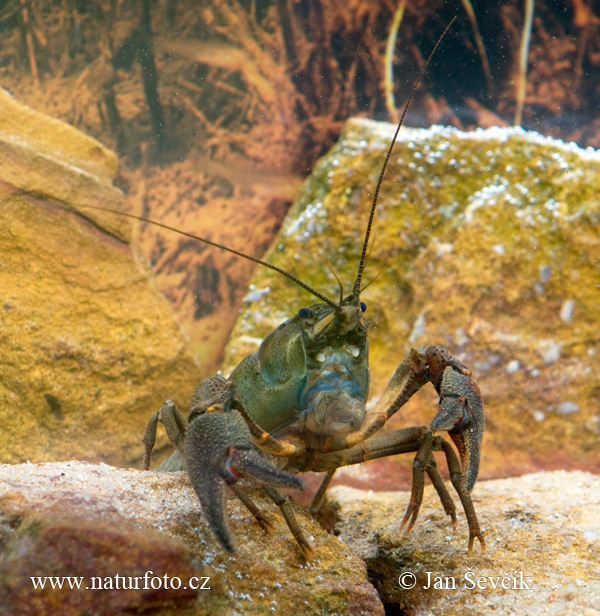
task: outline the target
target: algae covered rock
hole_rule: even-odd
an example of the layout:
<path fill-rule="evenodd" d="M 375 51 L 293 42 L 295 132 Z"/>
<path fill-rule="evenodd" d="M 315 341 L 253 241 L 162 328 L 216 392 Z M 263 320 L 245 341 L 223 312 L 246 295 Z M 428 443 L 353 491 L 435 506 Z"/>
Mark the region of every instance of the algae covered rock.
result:
<path fill-rule="evenodd" d="M 347 546 L 332 537 L 302 511 L 297 511 L 299 522 L 316 549 L 315 559 L 306 563 L 279 510 L 256 490 L 249 492 L 257 504 L 268 514 L 276 530 L 267 536 L 250 513 L 234 498 L 228 499 L 227 511 L 236 540 L 236 554 L 228 554 L 218 545 L 209 528 L 186 474 L 136 471 L 78 462 L 0 465 L 0 614 L 20 616 L 59 613 L 65 616 L 85 614 L 112 615 L 139 613 L 191 615 L 277 613 L 283 614 L 384 615 L 377 593 L 366 577 L 365 565 Z"/>
<path fill-rule="evenodd" d="M 10 462 L 53 460 L 75 457 L 118 464 L 139 464 L 143 450 L 141 438 L 148 417 L 170 396 L 185 406 L 199 380 L 198 364 L 186 347 L 186 340 L 168 306 L 139 263 L 129 243 L 131 229 L 127 219 L 82 207 L 95 204 L 120 210 L 124 201 L 121 191 L 111 185 L 118 165 L 114 154 L 95 141 L 62 122 L 47 117 L 18 103 L 4 91 L 0 91 L 0 394 L 2 451 L 0 461 Z"/>
<path fill-rule="evenodd" d="M 476 615 L 490 612 L 499 616 L 516 614 L 570 616 L 599 616 L 600 609 L 600 477 L 583 471 L 556 471 L 535 473 L 516 478 L 480 482 L 474 492 L 474 500 L 485 535 L 486 549 L 482 552 L 477 541 L 471 556 L 467 555 L 468 530 L 464 515 L 460 517 L 455 535 L 432 487 L 427 487 L 419 519 L 409 535 L 403 535 L 399 525 L 411 493 L 362 491 L 345 486 L 335 486 L 329 493 L 328 507 L 329 522 L 334 532 L 364 560 L 388 613 L 441 615 L 452 614 Z"/>
<path fill-rule="evenodd" d="M 599 370 L 600 276 L 600 155 L 519 129 L 489 129 L 467 133 L 439 127 L 428 130 L 402 128 L 382 186 L 363 285 L 375 279 L 362 294 L 371 324 L 372 396 L 378 396 L 409 348 L 432 344 L 442 345 L 473 370 L 486 404 L 487 430 L 483 446 L 482 477 L 524 472 L 529 468 L 570 466 L 600 468 Z M 266 258 L 334 299 L 340 294 L 331 266 L 349 293 L 355 276 L 372 196 L 395 127 L 356 118 L 348 122 L 338 143 L 317 165 Z M 258 347 L 260 340 L 284 319 L 318 300 L 266 268 L 258 268 L 228 349 L 227 369 Z M 430 386 L 412 399 L 389 424 L 394 427 L 428 424 L 436 411 L 437 397 Z M 386 466 L 377 480 L 379 488 L 397 488 L 411 461 L 383 461 L 370 464 Z M 375 471 L 349 469 L 348 482 L 371 487 Z"/>

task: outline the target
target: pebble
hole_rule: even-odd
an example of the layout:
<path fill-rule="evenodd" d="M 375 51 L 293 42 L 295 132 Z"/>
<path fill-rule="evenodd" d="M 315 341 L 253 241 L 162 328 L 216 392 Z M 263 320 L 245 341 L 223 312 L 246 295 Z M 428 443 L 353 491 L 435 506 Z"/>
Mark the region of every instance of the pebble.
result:
<path fill-rule="evenodd" d="M 517 372 L 520 368 L 520 364 L 519 360 L 512 360 L 507 364 L 506 368 L 506 372 L 509 374 L 513 374 Z"/>
<path fill-rule="evenodd" d="M 540 343 L 542 359 L 547 366 L 552 364 L 557 361 L 560 357 L 561 349 L 561 345 L 557 343 L 553 340 L 548 340 L 541 344 Z"/>
<path fill-rule="evenodd" d="M 564 301 L 560 310 L 559 316 L 562 321 L 567 324 L 572 324 L 573 320 L 574 301 L 569 299 Z"/>
<path fill-rule="evenodd" d="M 560 415 L 566 415 L 579 412 L 580 410 L 579 405 L 571 401 L 566 401 L 559 404 L 556 409 L 556 413 Z"/>
<path fill-rule="evenodd" d="M 547 283 L 550 279 L 551 275 L 551 268 L 548 266 L 542 266 L 541 268 L 540 266 L 540 271 L 539 282 L 543 284 Z"/>

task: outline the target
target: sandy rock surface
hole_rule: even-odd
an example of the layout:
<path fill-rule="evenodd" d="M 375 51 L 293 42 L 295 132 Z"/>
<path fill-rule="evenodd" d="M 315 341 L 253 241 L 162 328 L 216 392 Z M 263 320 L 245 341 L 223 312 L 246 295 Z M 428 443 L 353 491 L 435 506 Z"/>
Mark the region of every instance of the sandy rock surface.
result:
<path fill-rule="evenodd" d="M 500 616 L 516 614 L 570 616 L 600 616 L 600 476 L 578 471 L 537 473 L 515 478 L 480 482 L 474 487 L 473 498 L 485 536 L 486 548 L 483 554 L 477 540 L 471 555 L 467 555 L 468 531 L 464 514 L 460 515 L 456 534 L 452 536 L 452 527 L 431 487 L 427 487 L 419 518 L 409 535 L 404 536 L 398 529 L 411 494 L 401 492 L 368 492 L 339 485 L 330 491 L 326 513 L 335 533 L 366 562 L 369 574 L 389 612 L 424 616 L 493 614 Z"/>
<path fill-rule="evenodd" d="M 253 494 L 256 503 L 269 514 L 277 530 L 271 535 L 265 533 L 246 509 L 232 496 L 226 506 L 238 550 L 233 556 L 219 548 L 204 518 L 197 498 L 184 472 L 168 473 L 134 471 L 76 461 L 72 462 L 0 466 L 0 612 L 3 616 L 52 615 L 74 616 L 86 613 L 113 615 L 149 610 L 154 614 L 311 614 L 384 615 L 378 595 L 366 576 L 365 564 L 346 546 L 329 535 L 301 510 L 296 510 L 301 526 L 318 553 L 313 561 L 306 563 L 276 506 L 258 494 Z M 65 580 L 62 589 L 52 588 L 48 580 L 44 589 L 34 588 L 31 579 L 48 576 L 82 580 L 80 589 L 71 589 Z M 205 590 L 190 588 L 205 585 Z"/>

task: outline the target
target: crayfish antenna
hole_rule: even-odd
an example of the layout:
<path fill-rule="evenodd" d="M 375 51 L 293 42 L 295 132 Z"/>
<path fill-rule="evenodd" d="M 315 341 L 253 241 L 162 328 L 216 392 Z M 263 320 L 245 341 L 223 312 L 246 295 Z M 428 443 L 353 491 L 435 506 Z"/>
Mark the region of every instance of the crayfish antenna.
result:
<path fill-rule="evenodd" d="M 389 161 L 400 130 L 403 125 L 409 107 L 428 67 L 442 40 L 455 20 L 456 15 L 450 22 L 438 39 L 433 49 L 429 55 L 416 80 L 413 85 L 399 122 L 387 152 L 377 183 L 370 211 L 359 263 L 357 274 L 352 293 L 355 297 L 359 297 L 362 276 L 366 264 L 369 241 L 380 190 Z"/>
<path fill-rule="evenodd" d="M 331 264 L 328 263 L 328 267 L 338 283 L 340 290 L 340 297 L 339 301 L 340 305 L 342 303 L 344 294 L 342 282 L 331 265 Z"/>
<path fill-rule="evenodd" d="M 220 249 L 268 268 L 284 276 L 322 301 L 335 309 L 339 306 L 332 300 L 295 276 L 279 267 L 255 257 L 221 244 L 171 226 L 161 222 L 147 218 L 147 217 L 102 206 L 86 204 L 74 204 L 56 199 L 56 201 L 62 205 L 64 209 L 73 212 L 73 206 L 76 205 L 80 208 L 102 211 L 153 225 L 216 248 Z M 76 213 L 81 215 L 81 211 Z"/>

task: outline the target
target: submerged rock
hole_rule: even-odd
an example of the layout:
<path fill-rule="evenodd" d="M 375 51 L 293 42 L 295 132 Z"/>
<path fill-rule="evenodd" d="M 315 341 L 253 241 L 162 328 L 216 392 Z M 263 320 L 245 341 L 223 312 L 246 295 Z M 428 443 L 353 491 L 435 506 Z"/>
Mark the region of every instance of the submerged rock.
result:
<path fill-rule="evenodd" d="M 199 379 L 199 365 L 186 347 L 187 342 L 168 305 L 140 265 L 129 243 L 131 230 L 128 219 L 83 207 L 97 205 L 122 209 L 123 193 L 112 185 L 118 164 L 114 154 L 92 139 L 64 123 L 24 107 L 0 89 L 0 349 L 0 406 L 3 410 L 1 462 L 54 460 L 74 457 L 117 464 L 139 464 L 143 451 L 141 440 L 146 421 L 167 397 L 178 399 L 185 408 Z"/>
<path fill-rule="evenodd" d="M 486 404 L 487 424 L 483 447 L 481 475 L 489 477 L 562 466 L 600 469 L 600 419 L 597 396 L 600 385 L 598 324 L 600 320 L 600 235 L 600 154 L 517 129 L 492 129 L 470 133 L 439 127 L 428 130 L 402 129 L 383 182 L 375 218 L 370 253 L 363 284 L 375 279 L 362 294 L 371 326 L 372 397 L 377 397 L 410 348 L 431 344 L 443 346 L 473 370 Z M 372 197 L 394 126 L 354 118 L 348 122 L 338 144 L 318 163 L 265 259 L 292 273 L 321 292 L 337 299 L 340 290 L 328 263 L 342 281 L 347 294 L 354 280 Z M 258 267 L 251 286 L 259 300 L 246 302 L 228 348 L 227 363 L 229 367 L 257 348 L 257 343 L 284 319 L 318 300 L 271 271 Z M 351 469 L 338 473 L 345 482 L 358 487 L 393 489 L 410 481 L 411 458 L 377 461 L 360 473 Z M 388 427 L 429 424 L 436 411 L 437 397 L 429 385 L 394 417 Z M 578 412 L 562 413 L 565 401 L 577 406 Z"/>
<path fill-rule="evenodd" d="M 589 473 L 557 471 L 537 473 L 517 478 L 480 482 L 473 491 L 474 502 L 485 534 L 486 548 L 483 554 L 477 540 L 471 556 L 467 556 L 468 531 L 464 514 L 460 515 L 456 534 L 452 536 L 452 528 L 433 489 L 427 487 L 418 522 L 407 536 L 398 528 L 411 494 L 399 492 L 367 492 L 344 486 L 334 487 L 329 493 L 326 513 L 334 532 L 366 562 L 369 573 L 389 613 L 441 615 L 494 613 L 500 616 L 515 614 L 562 616 L 600 616 L 600 477 Z"/>
<path fill-rule="evenodd" d="M 301 510 L 297 510 L 299 523 L 316 548 L 316 558 L 307 564 L 278 509 L 256 490 L 248 491 L 260 508 L 267 512 L 277 531 L 267 536 L 253 517 L 233 496 L 227 501 L 227 512 L 238 547 L 232 556 L 217 545 L 185 473 L 144 472 L 78 462 L 40 464 L 0 465 L 0 613 L 7 616 L 58 614 L 65 616 L 85 614 L 118 615 L 151 610 L 152 614 L 242 614 L 265 613 L 296 614 L 383 615 L 383 608 L 374 587 L 367 581 L 365 565 L 342 543 L 330 536 Z"/>

